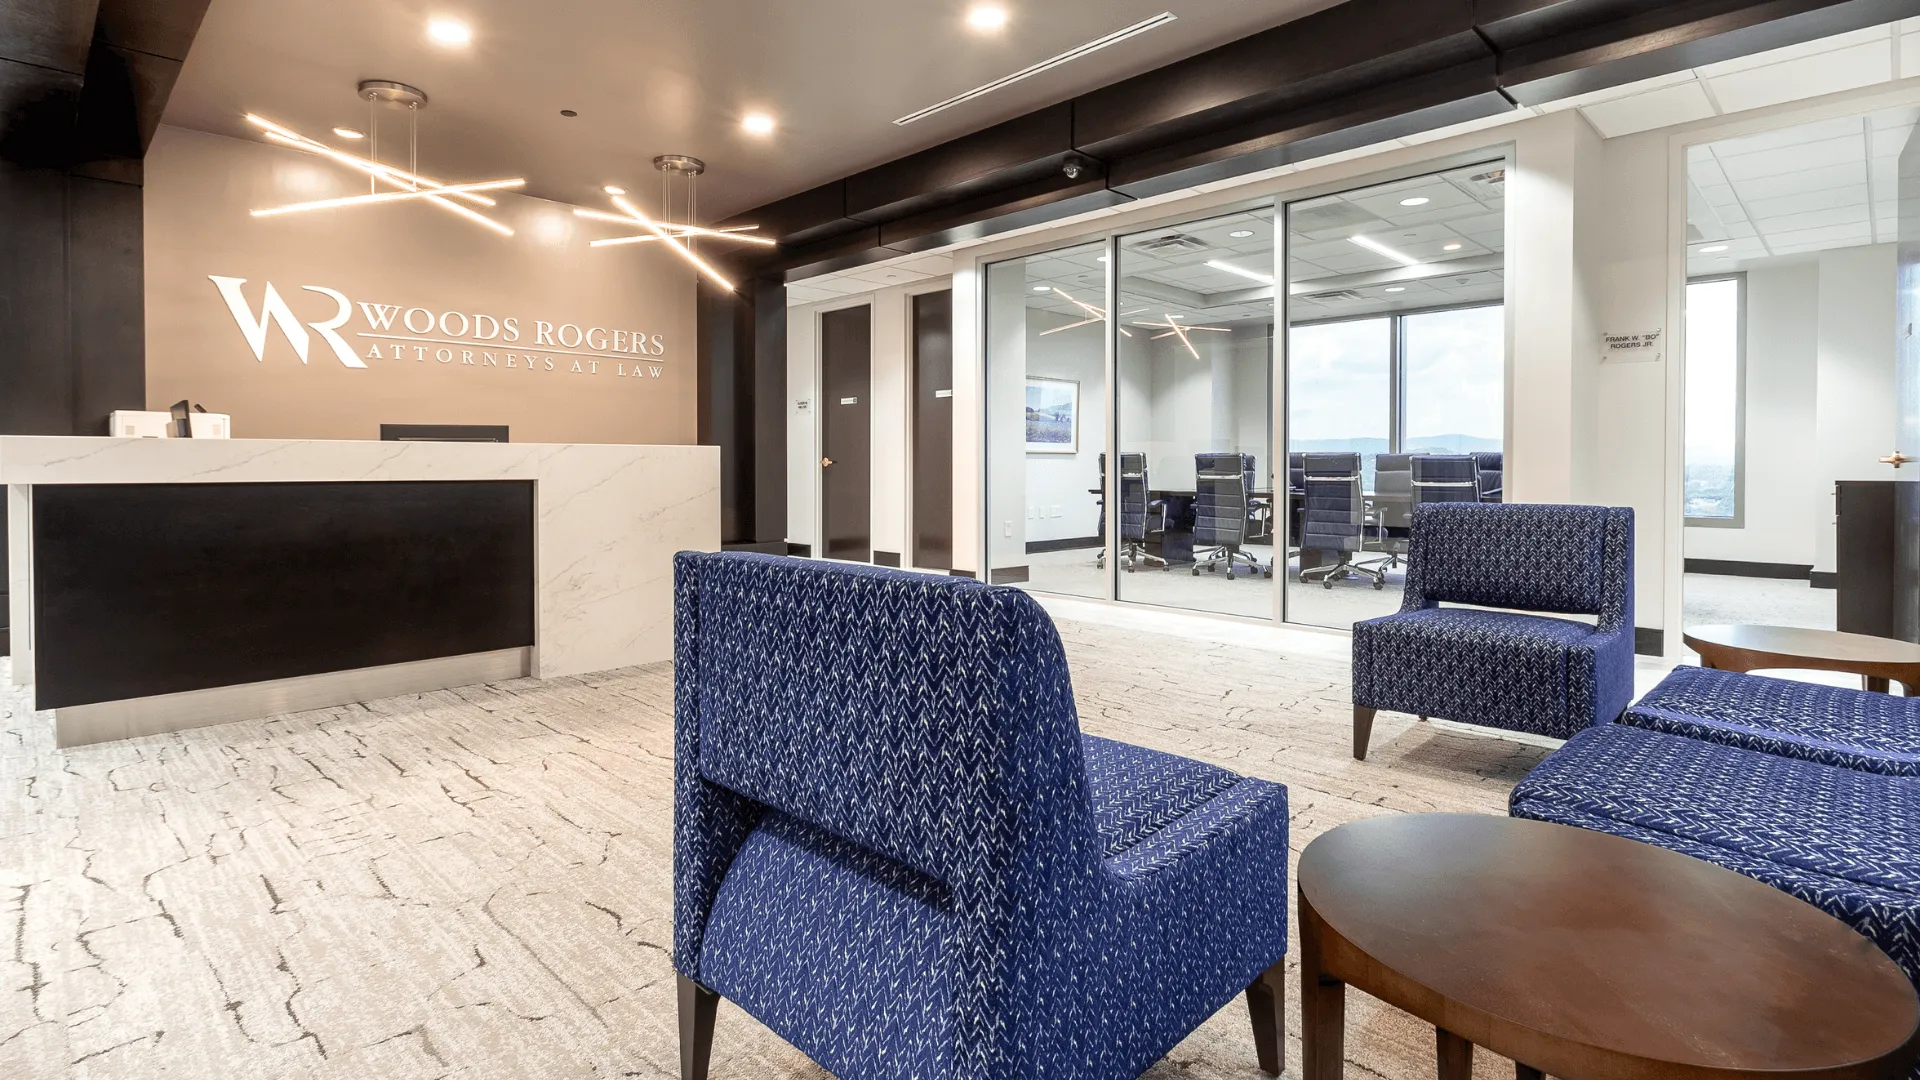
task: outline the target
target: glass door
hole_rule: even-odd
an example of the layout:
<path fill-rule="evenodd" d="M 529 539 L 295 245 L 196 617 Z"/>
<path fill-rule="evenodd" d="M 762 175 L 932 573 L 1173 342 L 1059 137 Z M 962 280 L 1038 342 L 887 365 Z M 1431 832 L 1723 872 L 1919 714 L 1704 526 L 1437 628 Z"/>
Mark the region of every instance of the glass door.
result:
<path fill-rule="evenodd" d="M 1287 205 L 1287 483 L 1276 512 L 1284 519 L 1285 610 L 1288 621 L 1338 628 L 1398 610 L 1404 587 L 1412 510 L 1424 501 L 1499 499 L 1503 492 L 1505 332 L 1504 293 L 1504 167 L 1495 161 L 1296 202 Z"/>
<path fill-rule="evenodd" d="M 1105 502 L 1108 404 L 1107 369 L 1106 242 L 1097 242 L 990 264 L 985 269 L 987 580 L 1037 591 L 1104 599 L 1108 597 L 1106 538 L 1112 521 Z"/>
<path fill-rule="evenodd" d="M 1116 250 L 1114 346 L 1119 460 L 1117 598 L 1130 601 L 1265 619 L 1274 613 L 1275 503 L 1272 422 L 1276 250 L 1273 209 L 1239 212 L 1120 238 Z"/>

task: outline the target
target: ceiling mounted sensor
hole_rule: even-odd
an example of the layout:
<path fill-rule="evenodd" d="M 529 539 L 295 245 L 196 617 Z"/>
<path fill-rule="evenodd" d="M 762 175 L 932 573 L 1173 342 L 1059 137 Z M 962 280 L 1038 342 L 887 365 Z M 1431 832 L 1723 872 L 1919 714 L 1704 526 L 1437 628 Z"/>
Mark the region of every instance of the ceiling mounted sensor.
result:
<path fill-rule="evenodd" d="M 1170 12 L 1164 12 L 1086 43 L 1030 66 L 894 120 L 894 125 L 906 125 L 989 94 L 1013 84 L 1176 21 L 1176 16 Z"/>
<path fill-rule="evenodd" d="M 606 189 L 618 214 L 575 207 L 575 216 L 644 229 L 640 234 L 591 240 L 591 248 L 654 242 L 663 242 L 707 277 L 732 292 L 734 284 L 696 252 L 700 237 L 774 247 L 774 240 L 744 234 L 758 230 L 758 225 L 713 229 L 691 224 L 697 213 L 697 177 L 705 171 L 705 162 L 687 155 L 662 155 L 654 159 L 655 168 L 662 173 L 661 215 L 659 221 L 645 213 L 621 191 L 611 187 Z M 676 223 L 676 216 L 684 213 L 684 218 Z"/>
<path fill-rule="evenodd" d="M 250 211 L 254 217 L 267 217 L 349 207 L 424 200 L 504 235 L 511 236 L 514 230 L 472 208 L 497 206 L 496 201 L 482 192 L 520 188 L 526 183 L 522 178 L 447 185 L 419 174 L 417 162 L 417 114 L 429 102 L 424 92 L 403 83 L 370 79 L 358 85 L 359 96 L 369 103 L 370 154 L 364 157 L 338 150 L 257 115 L 249 114 L 245 118 L 271 142 L 320 156 L 366 175 L 370 189 L 367 194 L 306 201 Z M 405 109 L 407 167 L 403 169 L 381 161 L 381 113 Z"/>

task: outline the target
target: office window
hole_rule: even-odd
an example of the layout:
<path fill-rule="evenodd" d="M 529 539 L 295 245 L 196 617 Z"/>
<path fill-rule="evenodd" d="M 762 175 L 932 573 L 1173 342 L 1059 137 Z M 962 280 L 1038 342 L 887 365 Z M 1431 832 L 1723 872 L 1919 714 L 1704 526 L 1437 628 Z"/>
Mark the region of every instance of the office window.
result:
<path fill-rule="evenodd" d="M 1504 308 L 1499 304 L 1405 315 L 1401 317 L 1403 358 L 1403 416 L 1400 452 L 1419 454 L 1455 454 L 1502 450 L 1504 431 Z"/>
<path fill-rule="evenodd" d="M 1394 326 L 1391 318 L 1382 317 L 1298 325 L 1290 330 L 1290 447 L 1293 452 L 1359 452 L 1364 483 L 1371 491 L 1377 454 L 1391 452 L 1391 398 Z"/>
<path fill-rule="evenodd" d="M 1690 282 L 1686 289 L 1685 431 L 1685 516 L 1689 524 L 1739 526 L 1741 522 L 1740 492 L 1742 476 L 1743 278 L 1731 277 Z"/>

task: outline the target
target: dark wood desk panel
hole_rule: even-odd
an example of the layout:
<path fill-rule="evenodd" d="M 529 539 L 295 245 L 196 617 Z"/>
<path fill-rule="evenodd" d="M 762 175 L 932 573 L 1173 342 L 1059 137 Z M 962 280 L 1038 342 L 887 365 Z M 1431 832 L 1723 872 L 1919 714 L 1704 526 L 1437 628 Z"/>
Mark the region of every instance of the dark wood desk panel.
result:
<path fill-rule="evenodd" d="M 44 485 L 33 488 L 33 553 L 36 707 L 59 708 L 534 645 L 534 485 L 524 481 L 422 482 Z"/>

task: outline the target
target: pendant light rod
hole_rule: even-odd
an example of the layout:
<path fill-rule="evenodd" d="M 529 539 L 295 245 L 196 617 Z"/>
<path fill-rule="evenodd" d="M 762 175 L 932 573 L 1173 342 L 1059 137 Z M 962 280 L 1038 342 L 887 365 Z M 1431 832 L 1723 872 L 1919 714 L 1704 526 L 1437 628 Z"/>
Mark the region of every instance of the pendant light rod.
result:
<path fill-rule="evenodd" d="M 667 232 L 623 196 L 612 196 L 612 203 L 656 236 L 702 272 L 729 291 L 735 291 L 735 286 L 720 272 Z"/>

